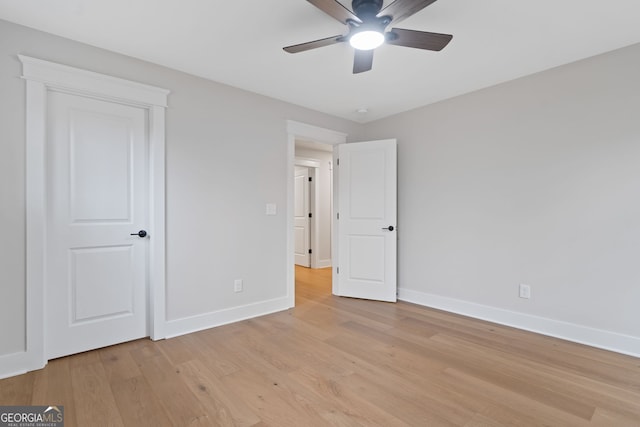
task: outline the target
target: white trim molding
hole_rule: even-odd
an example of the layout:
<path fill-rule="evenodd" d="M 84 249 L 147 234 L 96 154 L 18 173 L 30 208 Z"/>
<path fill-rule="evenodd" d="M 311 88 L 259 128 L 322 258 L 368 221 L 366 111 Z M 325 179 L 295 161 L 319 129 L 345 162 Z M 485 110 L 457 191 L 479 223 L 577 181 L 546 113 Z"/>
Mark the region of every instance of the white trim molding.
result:
<path fill-rule="evenodd" d="M 479 304 L 457 299 L 401 288 L 399 288 L 398 299 L 404 301 L 442 310 L 507 326 L 529 331 L 586 345 L 636 357 L 640 357 L 640 339 L 635 337 L 576 324 Z"/>
<path fill-rule="evenodd" d="M 319 259 L 315 268 L 321 269 L 319 268 L 328 268 L 332 266 L 332 259 Z"/>
<path fill-rule="evenodd" d="M 295 166 L 314 168 L 318 168 L 320 167 L 320 163 L 318 160 L 309 158 L 297 157 L 296 155 L 295 160 Z"/>
<path fill-rule="evenodd" d="M 227 309 L 202 314 L 185 318 L 168 321 L 166 325 L 166 338 L 170 338 L 236 322 L 286 310 L 290 307 L 287 296 L 279 298 Z"/>
<path fill-rule="evenodd" d="M 17 55 L 23 65 L 23 71 L 22 78 L 30 81 L 39 83 L 48 88 L 54 88 L 58 90 L 86 95 L 92 94 L 101 98 L 124 102 L 128 104 L 140 105 L 148 107 L 154 106 L 167 107 L 167 99 L 169 90 L 81 69 L 22 55 Z"/>
<path fill-rule="evenodd" d="M 287 131 L 289 135 L 293 135 L 298 139 L 302 139 L 313 142 L 332 145 L 336 145 L 346 143 L 347 134 L 340 132 L 319 127 L 295 121 L 287 120 Z"/>
<path fill-rule="evenodd" d="M 153 237 L 149 248 L 150 296 L 149 331 L 152 339 L 164 339 L 165 315 L 165 122 L 165 111 L 167 104 L 168 90 L 18 54 L 23 68 L 22 78 L 26 80 L 26 202 L 27 206 L 26 223 L 26 261 L 26 348 L 24 352 L 0 357 L 0 377 L 42 368 L 47 364 L 44 346 L 44 322 L 46 210 L 46 119 L 47 97 L 50 91 L 63 92 L 121 103 L 146 109 L 148 114 L 150 157 L 149 195 L 150 217 L 150 232 Z"/>
<path fill-rule="evenodd" d="M 0 356 L 0 380 L 14 376 L 20 375 L 25 373 L 29 370 L 28 368 L 30 365 L 28 360 L 26 360 L 26 356 L 25 352 L 21 351 L 22 352 L 13 353 Z"/>

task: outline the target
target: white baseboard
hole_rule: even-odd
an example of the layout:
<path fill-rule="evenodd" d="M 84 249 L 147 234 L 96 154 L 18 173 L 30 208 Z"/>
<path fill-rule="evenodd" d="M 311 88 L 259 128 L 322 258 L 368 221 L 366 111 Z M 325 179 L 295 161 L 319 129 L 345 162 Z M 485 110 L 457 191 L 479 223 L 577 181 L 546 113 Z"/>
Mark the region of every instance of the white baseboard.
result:
<path fill-rule="evenodd" d="M 289 309 L 291 306 L 287 297 L 280 298 L 242 306 L 222 310 L 185 318 L 167 321 L 165 325 L 165 338 L 170 338 L 214 327 L 232 323 L 276 312 Z"/>
<path fill-rule="evenodd" d="M 0 379 L 8 378 L 14 376 L 20 375 L 32 370 L 37 369 L 30 366 L 28 354 L 24 351 L 0 356 Z"/>
<path fill-rule="evenodd" d="M 493 307 L 456 299 L 407 289 L 398 288 L 398 299 L 409 302 L 496 323 L 566 340 L 628 355 L 640 358 L 640 338 L 566 322 Z"/>
<path fill-rule="evenodd" d="M 326 259 L 322 260 L 318 260 L 315 268 L 324 268 L 331 267 L 332 265 L 332 260 L 330 259 Z"/>

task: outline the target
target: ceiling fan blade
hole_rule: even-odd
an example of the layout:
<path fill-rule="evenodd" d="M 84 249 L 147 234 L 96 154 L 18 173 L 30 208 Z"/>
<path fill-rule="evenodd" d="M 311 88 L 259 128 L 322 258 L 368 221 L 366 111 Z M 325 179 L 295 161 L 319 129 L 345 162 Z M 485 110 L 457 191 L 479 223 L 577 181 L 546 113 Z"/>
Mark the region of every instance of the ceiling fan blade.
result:
<path fill-rule="evenodd" d="M 353 13 L 336 0 L 307 0 L 312 4 L 330 16 L 346 25 L 348 20 L 352 20 L 358 23 L 363 22 Z"/>
<path fill-rule="evenodd" d="M 371 70 L 372 66 L 374 50 L 360 50 L 356 49 L 355 52 L 354 59 L 353 74 L 365 72 Z"/>
<path fill-rule="evenodd" d="M 450 42 L 453 36 L 448 34 L 435 33 L 411 30 L 396 28 L 392 28 L 386 35 L 386 43 L 388 44 L 415 48 L 436 51 L 440 51 Z"/>
<path fill-rule="evenodd" d="M 413 15 L 436 1 L 437 0 L 396 0 L 378 13 L 377 17 L 386 16 L 392 16 L 392 23 L 396 23 Z"/>
<path fill-rule="evenodd" d="M 334 44 L 339 43 L 344 41 L 344 37 L 341 35 L 337 35 L 313 41 L 290 46 L 285 47 L 282 49 L 289 53 L 297 53 Z"/>

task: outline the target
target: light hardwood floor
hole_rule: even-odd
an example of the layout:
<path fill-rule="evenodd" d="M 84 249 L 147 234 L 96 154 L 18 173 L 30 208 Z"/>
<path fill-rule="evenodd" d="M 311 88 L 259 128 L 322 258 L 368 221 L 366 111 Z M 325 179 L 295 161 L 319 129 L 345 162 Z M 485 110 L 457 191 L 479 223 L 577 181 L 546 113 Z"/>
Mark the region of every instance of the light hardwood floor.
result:
<path fill-rule="evenodd" d="M 66 426 L 217 426 L 547 426 L 640 426 L 640 359 L 634 358 L 401 302 L 394 304 L 334 297 L 330 295 L 330 270 L 296 269 L 296 309 L 163 341 L 140 340 L 51 361 L 45 369 L 0 381 L 0 405 L 65 405 Z"/>

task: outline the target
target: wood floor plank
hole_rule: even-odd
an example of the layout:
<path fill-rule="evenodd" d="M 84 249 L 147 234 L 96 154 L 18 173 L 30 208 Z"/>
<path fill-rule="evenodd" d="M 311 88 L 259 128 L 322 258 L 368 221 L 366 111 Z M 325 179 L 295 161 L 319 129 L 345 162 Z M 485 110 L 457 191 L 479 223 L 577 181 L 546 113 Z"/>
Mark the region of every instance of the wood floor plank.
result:
<path fill-rule="evenodd" d="M 262 320 L 278 330 L 284 335 L 289 334 L 305 335 L 312 337 L 316 340 L 323 340 L 332 337 L 336 332 L 321 325 L 317 326 L 311 323 L 305 318 L 304 314 L 298 312 L 296 307 L 296 312 L 285 316 L 265 316 Z"/>
<path fill-rule="evenodd" d="M 525 332 L 502 326 L 497 326 L 488 330 L 473 330 L 471 334 L 470 328 L 462 329 L 442 328 L 438 335 L 456 337 L 489 348 L 494 349 L 517 356 L 518 358 L 537 362 L 541 361 L 568 371 L 578 372 L 582 375 L 588 372 L 590 377 L 618 384 L 623 381 L 632 384 L 637 384 L 640 377 L 640 370 L 638 364 L 629 366 L 626 355 L 613 360 L 609 358 L 610 352 L 601 351 L 574 343 L 568 343 L 549 337 L 535 336 L 536 340 L 513 339 L 513 335 L 522 337 Z M 538 345 L 538 341 L 549 341 L 552 345 Z M 580 354 L 571 350 L 576 347 L 581 347 Z"/>
<path fill-rule="evenodd" d="M 161 351 L 171 364 L 176 365 L 192 360 L 197 357 L 200 353 L 197 348 L 185 345 L 183 337 L 175 337 L 169 339 L 161 340 L 156 343 L 157 348 Z"/>
<path fill-rule="evenodd" d="M 597 408 L 592 419 L 592 425 L 600 427 L 608 427 L 612 426 L 619 427 L 636 427 L 640 426 L 640 416 L 630 416 L 599 408 Z"/>
<path fill-rule="evenodd" d="M 209 371 L 213 372 L 218 377 L 224 376 L 240 370 L 239 365 L 225 355 L 223 346 L 218 339 L 208 338 L 206 333 L 199 332 L 195 334 L 190 334 L 183 337 L 183 342 L 192 349 L 199 352 L 199 357 L 195 360 L 200 361 L 206 365 Z"/>
<path fill-rule="evenodd" d="M 74 407 L 78 425 L 83 427 L 84 425 L 117 427 L 124 426 L 124 424 L 114 398 L 103 366 L 100 362 L 94 363 L 84 363 L 92 358 L 84 358 L 78 359 L 84 362 L 76 365 L 70 370 L 74 399 Z"/>
<path fill-rule="evenodd" d="M 280 373 L 281 376 L 266 376 L 259 373 L 250 368 L 247 368 L 226 376 L 221 379 L 225 386 L 237 395 L 242 396 L 244 402 L 268 425 L 288 427 L 296 427 L 304 425 L 313 426 L 330 426 L 313 408 L 312 402 L 297 396 L 292 399 L 285 399 L 280 389 L 284 381 L 285 373 Z"/>
<path fill-rule="evenodd" d="M 589 420 L 572 414 L 563 409 L 547 405 L 543 402 L 532 399 L 525 395 L 520 394 L 493 382 L 459 371 L 453 368 L 449 368 L 444 372 L 445 376 L 449 376 L 448 387 L 459 391 L 461 395 L 467 397 L 479 396 L 491 402 L 485 409 L 478 412 L 499 422 L 506 426 L 513 425 L 512 420 L 517 419 L 521 420 L 514 425 L 546 425 L 551 426 L 574 427 L 589 425 Z"/>
<path fill-rule="evenodd" d="M 226 388 L 218 376 L 207 368 L 206 364 L 198 360 L 182 363 L 179 367 L 183 380 L 197 397 L 210 415 L 210 419 L 215 425 L 226 426 L 248 427 L 253 426 L 261 422 L 261 420 L 242 399 L 241 397 L 236 395 Z"/>
<path fill-rule="evenodd" d="M 386 412 L 393 414 L 409 425 L 416 426 L 458 426 L 463 425 L 472 417 L 472 413 L 459 413 L 454 410 L 440 407 L 424 395 L 417 395 L 404 387 L 402 382 L 393 384 L 384 383 L 373 377 L 366 377 L 359 374 L 353 374 L 343 382 L 343 385 Z"/>
<path fill-rule="evenodd" d="M 117 345 L 104 348 L 97 351 L 99 355 L 109 381 L 114 382 L 120 380 L 124 380 L 137 377 L 141 375 L 141 373 L 136 363 L 132 357 L 130 351 L 139 346 L 125 345 Z"/>
<path fill-rule="evenodd" d="M 554 389 L 558 393 L 594 407 L 608 408 L 628 414 L 640 410 L 640 400 L 638 400 L 638 394 L 633 386 L 626 389 L 609 385 L 609 380 L 604 380 L 599 376 L 586 376 L 576 374 L 574 370 L 561 369 L 557 366 L 521 358 L 512 354 L 477 343 L 471 343 L 456 337 L 447 337 L 439 334 L 431 339 L 441 343 L 448 343 L 457 347 L 465 354 L 482 352 L 488 363 L 497 364 L 502 370 L 527 382 L 534 380 L 543 388 Z M 588 372 L 593 372 L 589 368 Z"/>
<path fill-rule="evenodd" d="M 75 411 L 76 403 L 74 396 L 69 365 L 69 358 L 61 358 L 50 361 L 44 370 L 34 371 L 35 377 L 33 388 L 32 405 L 51 406 L 64 406 L 65 423 L 71 426 L 78 425 Z"/>
<path fill-rule="evenodd" d="M 207 412 L 187 386 L 182 381 L 179 368 L 174 366 L 162 355 L 149 357 L 145 354 L 138 353 L 134 351 L 132 355 L 137 362 L 141 371 L 164 410 L 173 425 L 186 426 L 204 426 L 211 425 Z"/>
<path fill-rule="evenodd" d="M 117 405 L 123 420 L 126 420 L 126 425 L 138 426 L 151 425 L 160 427 L 172 425 L 169 418 L 155 394 L 147 382 L 144 376 L 141 375 L 136 377 L 122 378 L 117 379 L 111 383 L 111 388 Z"/>
<path fill-rule="evenodd" d="M 319 371 L 310 367 L 306 367 L 287 375 L 298 383 L 315 393 L 317 400 L 323 400 L 327 402 L 321 415 L 333 425 L 349 425 L 353 423 L 364 426 L 380 427 L 395 426 L 400 427 L 409 425 L 392 414 L 381 409 L 376 405 L 370 402 L 341 384 L 340 380 L 344 375 L 330 376 L 325 370 Z"/>
<path fill-rule="evenodd" d="M 278 427 L 283 426 L 463 426 L 640 427 L 640 359 L 404 302 L 394 304 L 331 296 L 331 268 L 316 270 L 296 267 L 296 308 L 159 342 L 143 339 L 50 361 L 44 369 L 0 381 L 0 405 L 64 405 L 67 426 L 117 425 Z"/>
<path fill-rule="evenodd" d="M 32 398 L 34 387 L 34 380 L 38 374 L 34 372 L 30 372 L 25 374 L 5 379 L 0 381 L 0 405 L 14 406 L 18 405 L 28 405 Z"/>
<path fill-rule="evenodd" d="M 395 337 L 394 336 L 354 322 L 350 322 L 344 326 L 383 344 L 394 344 L 416 355 L 430 355 L 430 359 L 438 361 L 440 365 L 455 366 L 459 369 L 503 386 L 511 390 L 515 393 L 521 393 L 551 405 L 560 405 L 566 410 L 585 419 L 590 419 L 596 407 L 584 403 L 576 398 L 567 397 L 564 393 L 530 382 L 530 378 L 518 372 L 506 372 L 503 364 L 498 370 L 492 361 L 483 357 L 480 350 L 467 347 L 462 348 L 450 346 L 444 351 L 438 347 L 430 348 L 419 344 Z M 446 338 L 441 338 L 433 343 L 441 344 Z"/>

